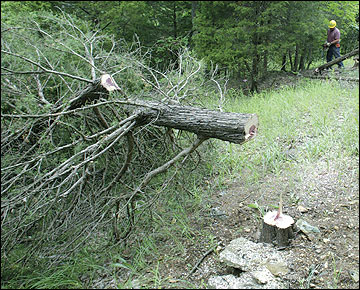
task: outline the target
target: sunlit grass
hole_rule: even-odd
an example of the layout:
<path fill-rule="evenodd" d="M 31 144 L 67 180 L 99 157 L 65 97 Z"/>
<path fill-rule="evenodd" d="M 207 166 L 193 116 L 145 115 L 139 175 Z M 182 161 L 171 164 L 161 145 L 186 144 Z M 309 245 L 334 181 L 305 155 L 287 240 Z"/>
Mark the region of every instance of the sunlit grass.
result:
<path fill-rule="evenodd" d="M 233 112 L 256 113 L 259 118 L 259 128 L 257 138 L 241 146 L 230 144 L 223 145 L 228 149 L 218 158 L 225 170 L 226 165 L 237 166 L 238 171 L 249 163 L 261 165 L 265 173 L 269 172 L 278 173 L 287 162 L 293 162 L 289 157 L 289 151 L 296 150 L 299 159 L 309 163 L 320 157 L 334 159 L 344 155 L 358 154 L 358 115 L 359 109 L 357 89 L 349 90 L 340 88 L 336 82 L 321 82 L 305 81 L 298 85 L 296 89 L 290 88 L 238 99 L 233 98 L 227 102 L 227 109 Z"/>

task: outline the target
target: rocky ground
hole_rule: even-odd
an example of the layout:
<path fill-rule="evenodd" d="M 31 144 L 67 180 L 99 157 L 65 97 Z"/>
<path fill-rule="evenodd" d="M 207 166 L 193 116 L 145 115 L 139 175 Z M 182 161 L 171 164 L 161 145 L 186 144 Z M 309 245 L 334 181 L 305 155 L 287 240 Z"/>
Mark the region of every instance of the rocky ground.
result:
<path fill-rule="evenodd" d="M 295 192 L 286 192 L 284 212 L 293 217 L 295 221 L 301 219 L 318 228 L 321 232 L 306 234 L 300 231 L 296 232 L 295 237 L 288 248 L 281 250 L 289 256 L 289 273 L 283 276 L 283 280 L 289 288 L 310 288 L 327 289 L 331 288 L 354 289 L 359 289 L 358 271 L 359 263 L 359 186 L 357 180 L 350 176 L 343 176 L 340 183 L 336 168 L 328 169 L 326 164 L 321 163 L 304 168 L 303 176 L 299 176 L 299 184 L 294 187 L 299 189 Z M 225 191 L 217 193 L 213 200 L 214 207 L 218 209 L 218 213 L 224 214 L 213 219 L 209 225 L 205 222 L 203 226 L 211 228 L 214 235 L 219 238 L 221 247 L 220 251 L 235 238 L 244 237 L 253 242 L 258 242 L 261 223 L 259 210 L 248 206 L 252 201 L 257 200 L 259 204 L 277 204 L 276 196 L 280 190 L 286 190 L 283 185 L 287 184 L 287 177 L 268 176 L 265 180 L 254 185 L 250 188 L 246 187 L 240 182 L 234 183 Z M 219 262 L 219 257 L 214 253 L 206 259 L 193 276 L 194 280 L 208 279 L 214 276 L 230 274 L 234 270 Z M 243 188 L 247 188 L 246 193 Z M 351 176 L 351 167 L 349 172 Z"/>

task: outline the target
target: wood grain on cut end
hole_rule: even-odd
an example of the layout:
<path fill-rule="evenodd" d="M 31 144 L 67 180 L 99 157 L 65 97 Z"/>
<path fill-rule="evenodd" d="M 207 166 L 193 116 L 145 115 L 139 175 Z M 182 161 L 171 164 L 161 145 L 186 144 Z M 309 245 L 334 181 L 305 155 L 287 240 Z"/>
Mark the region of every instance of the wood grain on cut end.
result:
<path fill-rule="evenodd" d="M 256 114 L 253 114 L 253 115 L 247 122 L 244 129 L 245 133 L 245 140 L 247 141 L 255 137 L 257 133 L 258 127 L 258 118 Z"/>

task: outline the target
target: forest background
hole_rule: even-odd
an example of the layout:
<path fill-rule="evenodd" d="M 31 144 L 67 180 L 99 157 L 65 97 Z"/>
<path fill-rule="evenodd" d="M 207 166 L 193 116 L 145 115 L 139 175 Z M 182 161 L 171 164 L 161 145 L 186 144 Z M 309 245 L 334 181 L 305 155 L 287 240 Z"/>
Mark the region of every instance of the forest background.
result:
<path fill-rule="evenodd" d="M 211 180 L 226 175 L 227 168 L 240 168 L 242 164 L 255 167 L 251 182 L 257 182 L 261 175 L 257 170 L 261 167 L 272 172 L 278 170 L 282 155 L 271 147 L 259 162 L 251 165 L 246 159 L 250 153 L 243 155 L 238 165 L 231 158 L 222 160 L 223 171 L 215 166 L 220 153 L 236 151 L 230 144 L 224 152 L 218 140 L 200 145 L 189 132 L 176 132 L 151 124 L 143 127 L 136 112 L 129 115 L 126 105 L 136 104 L 135 100 L 155 100 L 220 110 L 229 109 L 229 102 L 238 101 L 255 105 L 245 107 L 252 113 L 263 97 L 260 82 L 274 71 L 298 74 L 325 62 L 322 45 L 325 41 L 329 20 L 335 19 L 341 32 L 341 53 L 346 54 L 359 46 L 359 5 L 356 1 L 41 1 L 1 1 L 2 45 L 1 96 L 2 240 L 2 288 L 39 287 L 93 287 L 96 273 L 104 270 L 100 264 L 111 265 L 111 275 L 131 287 L 132 274 L 147 270 L 147 259 L 154 256 L 161 243 L 173 243 L 174 256 L 186 253 L 188 246 L 182 239 L 192 243 L 197 238 L 188 223 L 189 213 L 204 210 L 202 191 L 213 189 Z M 112 92 L 104 99 L 78 104 L 75 96 L 83 96 L 103 73 L 110 73 L 122 89 L 121 96 Z M 353 135 L 345 134 L 348 139 L 346 145 L 350 156 L 358 154 Z M 202 246 L 217 247 L 214 236 L 208 235 L 201 240 Z M 157 279 L 160 260 L 152 267 L 153 287 L 159 286 Z M 269 106 L 265 106 L 260 122 L 265 119 Z M 168 218 L 170 229 L 163 226 Z M 180 165 L 173 165 L 183 157 Z M 196 154 L 187 155 L 197 149 Z"/>
<path fill-rule="evenodd" d="M 3 1 L 1 8 L 2 12 L 2 21 L 15 24 L 27 13 L 37 13 L 41 11 L 57 14 L 61 10 L 88 22 L 93 29 L 100 29 L 101 33 L 112 35 L 118 40 L 123 39 L 130 43 L 136 38 L 144 47 L 151 48 L 151 64 L 163 70 L 176 60 L 179 49 L 186 47 L 193 51 L 199 59 L 204 59 L 208 66 L 218 66 L 219 72 L 225 72 L 229 78 L 248 79 L 251 84 L 251 91 L 256 90 L 258 79 L 265 75 L 267 71 L 280 69 L 295 72 L 309 68 L 312 63 L 322 57 L 322 45 L 325 41 L 329 20 L 335 19 L 341 32 L 341 53 L 345 54 L 356 48 L 358 40 L 359 8 L 356 1 L 205 1 L 35 1 Z"/>

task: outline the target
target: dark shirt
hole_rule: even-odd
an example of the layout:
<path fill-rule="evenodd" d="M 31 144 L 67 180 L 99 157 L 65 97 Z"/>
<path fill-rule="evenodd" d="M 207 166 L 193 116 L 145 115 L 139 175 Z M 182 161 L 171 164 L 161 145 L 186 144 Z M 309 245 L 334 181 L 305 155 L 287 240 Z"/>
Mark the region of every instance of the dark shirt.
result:
<path fill-rule="evenodd" d="M 327 42 L 331 42 L 335 40 L 336 39 L 340 39 L 340 30 L 335 27 L 334 29 L 328 29 L 328 31 Z"/>

